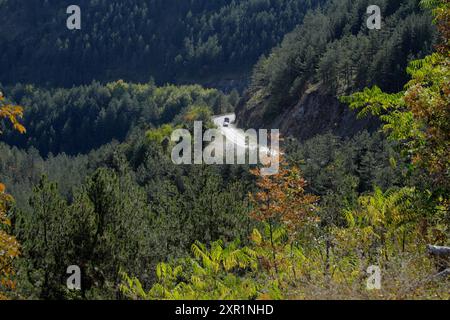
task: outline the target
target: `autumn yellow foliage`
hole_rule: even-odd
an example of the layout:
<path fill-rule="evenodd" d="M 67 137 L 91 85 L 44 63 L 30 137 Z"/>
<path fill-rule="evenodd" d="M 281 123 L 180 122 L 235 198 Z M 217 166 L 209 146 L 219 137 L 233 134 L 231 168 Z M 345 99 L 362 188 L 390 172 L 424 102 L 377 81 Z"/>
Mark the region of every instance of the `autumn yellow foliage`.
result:
<path fill-rule="evenodd" d="M 22 107 L 16 105 L 12 105 L 7 103 L 3 105 L 4 98 L 2 93 L 0 91 L 0 119 L 4 118 L 9 120 L 11 122 L 15 129 L 21 133 L 25 133 L 26 131 L 25 127 L 21 124 L 20 123 L 18 119 L 22 118 L 23 116 L 23 111 Z M 2 133 L 0 130 L 0 134 Z"/>
<path fill-rule="evenodd" d="M 9 234 L 8 230 L 11 226 L 11 222 L 7 216 L 7 212 L 10 205 L 13 201 L 13 198 L 5 192 L 6 188 L 4 184 L 0 183 L 0 300 L 7 299 L 6 292 L 15 289 L 15 282 L 11 279 L 14 275 L 13 262 L 15 258 L 19 256 L 19 244 L 15 237 Z M 19 106 L 3 103 L 4 97 L 0 91 L 0 119 L 6 119 L 10 121 L 15 129 L 21 133 L 25 133 L 25 127 L 20 123 L 18 119 L 23 117 L 23 109 Z"/>
<path fill-rule="evenodd" d="M 6 295 L 2 293 L 2 291 L 14 289 L 15 285 L 14 281 L 10 278 L 15 274 L 12 265 L 13 260 L 19 255 L 19 245 L 15 237 L 10 235 L 5 231 L 12 225 L 6 214 L 8 205 L 12 202 L 12 197 L 5 193 L 5 186 L 0 183 L 0 300 L 6 298 Z"/>

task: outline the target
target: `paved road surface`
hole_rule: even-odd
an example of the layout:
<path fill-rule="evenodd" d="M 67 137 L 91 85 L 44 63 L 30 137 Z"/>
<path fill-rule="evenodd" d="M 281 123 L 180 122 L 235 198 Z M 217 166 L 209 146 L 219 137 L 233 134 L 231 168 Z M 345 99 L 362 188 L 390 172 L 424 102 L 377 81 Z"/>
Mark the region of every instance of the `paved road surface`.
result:
<path fill-rule="evenodd" d="M 228 141 L 232 141 L 237 146 L 242 148 L 246 148 L 246 141 L 245 136 L 243 130 L 239 130 L 235 125 L 236 116 L 233 112 L 232 114 L 217 116 L 213 117 L 212 119 L 214 123 L 218 128 L 222 134 Z M 260 148 L 260 152 L 266 152 L 268 153 L 270 149 L 264 146 Z M 224 127 L 225 118 L 229 118 L 230 122 L 229 127 Z M 258 147 L 257 143 L 250 146 L 251 151 Z"/>

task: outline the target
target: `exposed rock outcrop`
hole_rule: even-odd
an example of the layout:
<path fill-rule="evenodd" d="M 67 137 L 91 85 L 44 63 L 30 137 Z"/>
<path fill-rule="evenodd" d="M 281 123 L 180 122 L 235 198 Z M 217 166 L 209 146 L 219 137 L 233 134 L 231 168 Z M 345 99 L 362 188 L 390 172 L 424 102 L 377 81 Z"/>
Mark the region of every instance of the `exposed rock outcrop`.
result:
<path fill-rule="evenodd" d="M 305 140 L 320 134 L 331 132 L 339 136 L 346 137 L 354 135 L 363 130 L 375 131 L 379 127 L 380 123 L 377 119 L 373 118 L 358 119 L 356 112 L 352 111 L 347 105 L 340 103 L 336 97 L 327 93 L 317 85 L 312 87 L 303 94 L 298 102 L 293 104 L 289 107 L 285 107 L 281 113 L 270 119 L 264 116 L 266 111 L 268 97 L 260 97 L 260 102 L 255 104 L 250 101 L 249 96 L 244 97 L 236 111 L 238 122 L 238 126 L 248 128 L 280 129 L 283 136 L 290 136 L 300 140 Z"/>

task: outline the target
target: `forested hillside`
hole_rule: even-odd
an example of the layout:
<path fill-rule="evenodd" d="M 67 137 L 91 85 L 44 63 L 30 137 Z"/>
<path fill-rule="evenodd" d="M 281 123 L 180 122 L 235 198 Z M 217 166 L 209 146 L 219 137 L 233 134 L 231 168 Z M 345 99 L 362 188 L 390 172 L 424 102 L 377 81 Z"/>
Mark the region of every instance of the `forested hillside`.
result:
<path fill-rule="evenodd" d="M 86 153 L 114 140 L 123 141 L 132 130 L 138 128 L 143 129 L 155 127 L 172 122 L 176 125 L 190 112 L 205 112 L 210 115 L 228 112 L 233 110 L 240 96 L 234 91 L 228 97 L 219 91 L 212 89 L 205 89 L 197 85 L 178 87 L 169 85 L 164 87 L 156 87 L 153 83 L 143 84 L 131 84 L 121 81 L 117 81 L 104 85 L 95 82 L 87 86 L 74 87 L 70 89 L 43 89 L 28 85 L 17 85 L 7 89 L 10 99 L 21 105 L 26 105 L 24 123 L 28 130 L 27 135 L 21 135 L 15 132 L 10 132 L 4 137 L 7 142 L 22 148 L 34 147 L 45 157 L 49 152 L 56 154 L 63 152 L 69 154 Z"/>
<path fill-rule="evenodd" d="M 76 1 L 82 11 L 82 30 L 73 32 L 66 28 L 66 8 L 73 3 L 69 1 L 1 0 L 0 12 L 8 12 L 0 22 L 0 70 L 0 82 L 9 84 L 20 82 L 59 86 L 70 86 L 74 84 L 89 84 L 92 80 L 113 81 L 120 79 L 137 82 L 146 82 L 153 76 L 159 85 L 169 81 L 184 81 L 191 82 L 195 79 L 207 78 L 217 72 L 223 76 L 230 75 L 232 79 L 241 77 L 247 73 L 260 55 L 267 52 L 281 41 L 284 35 L 300 23 L 307 9 L 326 1 L 318 0 L 297 1 L 293 0 L 195 0 L 188 1 L 166 0 L 102 0 L 98 1 L 84 0 Z"/>
<path fill-rule="evenodd" d="M 128 0 L 81 0 L 82 30 L 76 32 L 65 29 L 67 1 L 0 0 L 0 9 L 6 13 L 0 23 L 0 281 L 0 299 L 81 300 L 109 299 L 160 300 L 405 299 L 450 299 L 450 0 L 378 0 L 383 16 L 381 30 L 368 30 L 366 23 L 369 0 Z M 269 176 L 262 173 L 262 164 L 175 164 L 173 132 L 183 128 L 182 138 L 192 136 L 181 153 L 195 157 L 196 137 L 215 127 L 214 141 L 205 139 L 202 151 L 239 129 L 229 120 L 236 111 L 238 126 L 282 129 L 281 151 L 269 154 L 279 157 L 279 168 Z M 223 91 L 196 84 L 212 76 L 222 82 L 243 75 L 253 66 L 252 81 L 242 97 L 238 90 Z M 70 286 L 68 266 L 80 269 L 78 286 Z M 194 130 L 194 121 L 203 121 L 200 130 Z"/>
<path fill-rule="evenodd" d="M 372 2 L 365 0 L 334 0 L 327 4 L 323 11 L 308 14 L 303 23 L 285 38 L 281 45 L 273 50 L 269 56 L 261 58 L 253 71 L 252 82 L 248 91 L 245 103 L 240 107 L 238 118 L 242 124 L 248 127 L 268 127 L 281 128 L 284 133 L 303 139 L 330 131 L 340 135 L 351 135 L 364 128 L 375 130 L 379 124 L 372 119 L 361 122 L 356 121 L 355 115 L 338 101 L 338 96 L 376 84 L 390 92 L 401 90 L 408 79 L 406 71 L 407 64 L 412 59 L 422 57 L 431 51 L 436 35 L 429 13 L 420 9 L 418 0 L 396 1 L 378 1 L 382 11 L 383 20 L 381 30 L 369 30 L 366 26 L 367 8 Z"/>
<path fill-rule="evenodd" d="M 242 244 L 249 244 L 248 235 L 257 224 L 251 220 L 249 215 L 251 207 L 247 194 L 255 191 L 255 178 L 251 175 L 247 166 L 178 166 L 172 163 L 169 156 L 160 143 L 146 137 L 139 131 L 121 144 L 113 143 L 84 155 L 73 157 L 62 154 L 44 159 L 33 149 L 26 151 L 0 144 L 0 177 L 17 200 L 17 205 L 12 214 L 14 230 L 21 242 L 23 259 L 18 260 L 17 268 L 20 272 L 18 294 L 33 298 L 48 299 L 71 298 L 59 279 L 67 264 L 74 263 L 83 267 L 86 273 L 84 289 L 76 298 L 109 298 L 120 297 L 118 286 L 121 282 L 120 271 L 137 276 L 147 288 L 156 282 L 154 270 L 159 262 L 183 258 L 189 255 L 191 245 L 196 241 L 207 243 L 220 239 L 227 244 L 239 238 Z M 374 184 L 386 189 L 402 184 L 401 166 L 391 167 L 390 158 L 401 161 L 395 153 L 393 146 L 385 141 L 382 136 L 362 133 L 349 141 L 330 135 L 318 137 L 301 146 L 296 144 L 289 146 L 290 162 L 302 163 L 304 158 L 309 160 L 301 166 L 309 183 L 307 190 L 323 197 L 323 216 L 339 220 L 337 210 L 356 202 L 359 194 L 372 190 Z M 51 230 L 52 238 L 45 238 L 43 230 Z"/>

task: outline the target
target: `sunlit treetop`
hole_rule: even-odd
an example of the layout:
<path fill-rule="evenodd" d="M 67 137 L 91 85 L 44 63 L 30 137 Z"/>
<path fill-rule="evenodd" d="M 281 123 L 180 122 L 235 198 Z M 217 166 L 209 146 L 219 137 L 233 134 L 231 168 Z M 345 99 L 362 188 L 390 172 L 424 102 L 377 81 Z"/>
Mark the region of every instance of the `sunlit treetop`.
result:
<path fill-rule="evenodd" d="M 3 102 L 5 101 L 5 99 L 0 91 L 0 119 L 4 118 L 10 121 L 15 129 L 21 133 L 25 133 L 26 131 L 25 127 L 21 124 L 20 123 L 18 119 L 22 118 L 23 116 L 23 108 L 19 106 Z M 2 133 L 0 130 L 0 134 Z"/>

